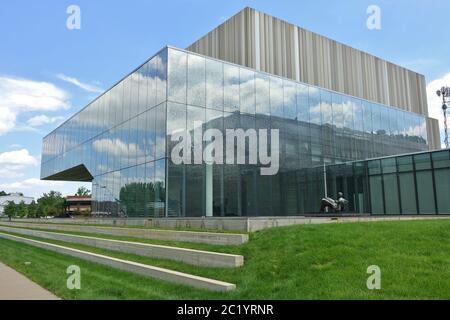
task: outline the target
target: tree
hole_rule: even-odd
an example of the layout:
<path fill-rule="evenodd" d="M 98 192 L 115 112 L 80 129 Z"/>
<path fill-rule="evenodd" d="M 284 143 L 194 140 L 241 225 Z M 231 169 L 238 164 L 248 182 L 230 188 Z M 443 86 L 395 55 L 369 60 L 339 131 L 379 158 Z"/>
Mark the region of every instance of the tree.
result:
<path fill-rule="evenodd" d="M 38 204 L 33 200 L 28 206 L 28 217 L 31 218 L 35 218 L 39 217 L 38 210 Z"/>
<path fill-rule="evenodd" d="M 8 195 L 5 191 L 1 190 L 3 191 L 0 191 L 0 196 L 7 196 Z"/>
<path fill-rule="evenodd" d="M 62 196 L 60 192 L 55 191 L 51 191 L 48 193 L 44 193 L 42 197 L 37 200 L 39 206 L 38 211 L 39 215 L 44 216 L 56 216 L 61 215 L 63 211 L 65 200 Z"/>
<path fill-rule="evenodd" d="M 28 206 L 22 201 L 17 205 L 16 206 L 16 215 L 21 218 L 24 218 L 28 216 Z"/>
<path fill-rule="evenodd" d="M 76 196 L 90 196 L 91 194 L 90 190 L 84 187 L 79 187 L 75 195 Z"/>
<path fill-rule="evenodd" d="M 13 217 L 16 217 L 17 213 L 17 205 L 13 202 L 11 201 L 10 200 L 4 208 L 4 213 L 9 219 L 10 222 Z"/>

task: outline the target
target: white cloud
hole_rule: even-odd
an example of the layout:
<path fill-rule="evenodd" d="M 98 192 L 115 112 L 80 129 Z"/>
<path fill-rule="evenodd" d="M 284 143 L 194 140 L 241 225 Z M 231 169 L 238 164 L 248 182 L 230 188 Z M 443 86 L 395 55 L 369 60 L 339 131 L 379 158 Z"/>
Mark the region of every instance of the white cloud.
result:
<path fill-rule="evenodd" d="M 19 166 L 25 167 L 28 166 L 34 166 L 38 165 L 38 161 L 34 157 L 30 155 L 28 150 L 26 149 L 22 149 L 20 150 L 1 153 L 0 154 L 0 166 L 8 166 L 6 165 Z"/>
<path fill-rule="evenodd" d="M 40 126 L 46 124 L 51 124 L 59 122 L 65 119 L 64 117 L 60 116 L 53 117 L 49 117 L 45 115 L 39 115 L 29 119 L 27 122 L 28 125 L 33 127 Z"/>
<path fill-rule="evenodd" d="M 4 107 L 0 105 L 0 135 L 1 135 L 11 130 L 15 127 L 16 119 L 16 114 L 12 112 L 6 107 Z"/>
<path fill-rule="evenodd" d="M 72 84 L 86 91 L 96 93 L 102 93 L 104 90 L 96 86 L 84 83 L 73 77 L 70 77 L 66 75 L 62 74 L 57 74 L 56 76 L 60 79 L 67 82 Z"/>
<path fill-rule="evenodd" d="M 445 86 L 450 86 L 450 72 L 441 77 L 430 82 L 427 86 L 427 96 L 428 102 L 429 116 L 443 121 L 442 104 L 442 97 L 438 97 L 436 93 L 440 89 Z"/>
<path fill-rule="evenodd" d="M 8 152 L 0 153 L 0 178 L 17 178 L 23 176 L 23 170 L 28 167 L 38 166 L 39 162 L 36 158 L 29 154 L 28 149 L 17 150 Z"/>
<path fill-rule="evenodd" d="M 41 82 L 25 79 L 4 76 L 0 76 L 0 135 L 4 134 L 12 130 L 16 127 L 16 121 L 19 114 L 24 112 L 45 111 L 55 111 L 63 109 L 67 109 L 71 106 L 68 102 L 68 94 L 63 90 L 48 82 Z"/>
<path fill-rule="evenodd" d="M 35 188 L 44 187 L 50 188 L 51 187 L 59 187 L 64 185 L 64 183 L 60 181 L 52 181 L 42 180 L 35 178 L 30 178 L 21 181 L 9 183 L 0 184 L 0 189 L 11 190 L 18 190 Z"/>
<path fill-rule="evenodd" d="M 450 72 L 442 77 L 434 80 L 428 83 L 427 88 L 427 95 L 429 116 L 439 120 L 439 124 L 441 136 L 442 147 L 445 147 L 443 143 L 444 137 L 443 119 L 442 102 L 442 98 L 437 96 L 436 92 L 444 86 L 450 86 Z"/>

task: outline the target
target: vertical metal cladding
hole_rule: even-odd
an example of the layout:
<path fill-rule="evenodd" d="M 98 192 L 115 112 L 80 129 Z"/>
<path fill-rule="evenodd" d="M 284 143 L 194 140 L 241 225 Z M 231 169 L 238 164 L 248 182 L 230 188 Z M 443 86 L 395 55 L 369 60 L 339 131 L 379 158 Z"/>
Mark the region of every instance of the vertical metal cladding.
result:
<path fill-rule="evenodd" d="M 246 8 L 187 48 L 191 51 L 277 75 L 377 102 L 428 116 L 424 76 L 337 42 L 250 8 Z"/>
<path fill-rule="evenodd" d="M 441 149 L 441 141 L 439 127 L 439 121 L 436 119 L 427 117 L 426 120 L 427 132 L 427 136 L 430 150 L 439 149 Z"/>

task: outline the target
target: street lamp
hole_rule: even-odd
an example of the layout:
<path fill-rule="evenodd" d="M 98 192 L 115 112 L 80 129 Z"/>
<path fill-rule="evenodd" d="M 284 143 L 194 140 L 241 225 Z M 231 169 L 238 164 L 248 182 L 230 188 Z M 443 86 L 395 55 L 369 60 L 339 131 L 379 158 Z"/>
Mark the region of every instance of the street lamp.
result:
<path fill-rule="evenodd" d="M 446 148 L 449 148 L 448 130 L 447 121 L 447 111 L 448 107 L 447 104 L 450 97 L 450 87 L 442 87 L 441 89 L 436 92 L 439 98 L 440 97 L 442 96 L 442 108 L 444 116 L 444 133 L 445 131 L 444 139 L 444 143 Z"/>

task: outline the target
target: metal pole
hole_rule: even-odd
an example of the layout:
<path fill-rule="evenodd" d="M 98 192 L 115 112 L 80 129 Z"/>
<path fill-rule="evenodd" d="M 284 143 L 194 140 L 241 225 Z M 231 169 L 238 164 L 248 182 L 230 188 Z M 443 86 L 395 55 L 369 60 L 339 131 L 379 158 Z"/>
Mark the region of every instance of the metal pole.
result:
<path fill-rule="evenodd" d="M 442 96 L 443 103 L 442 104 L 442 108 L 444 116 L 444 130 L 445 134 L 444 139 L 444 143 L 446 148 L 449 148 L 448 130 L 447 121 L 447 106 L 446 101 L 447 103 L 450 97 L 450 88 L 448 87 L 443 87 L 435 93 L 440 97 Z M 446 100 L 447 97 L 447 102 Z"/>

